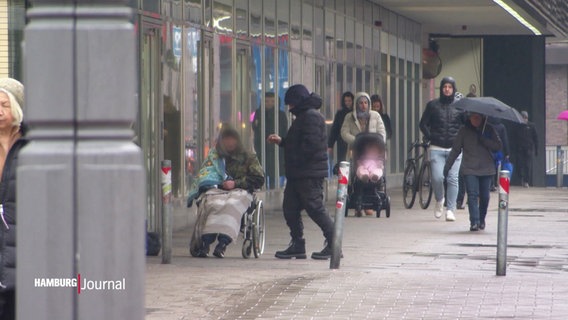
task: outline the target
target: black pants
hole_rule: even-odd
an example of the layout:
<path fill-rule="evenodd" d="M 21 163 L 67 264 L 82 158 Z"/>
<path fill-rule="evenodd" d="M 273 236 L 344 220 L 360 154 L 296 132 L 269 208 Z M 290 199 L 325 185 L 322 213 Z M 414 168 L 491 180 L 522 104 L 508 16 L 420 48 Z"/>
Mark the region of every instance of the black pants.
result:
<path fill-rule="evenodd" d="M 531 176 L 533 157 L 534 152 L 530 150 L 524 150 L 519 152 L 519 157 L 518 162 L 520 175 L 522 180 L 522 183 L 529 183 L 530 185 L 531 180 Z"/>
<path fill-rule="evenodd" d="M 16 307 L 15 300 L 15 293 L 14 289 L 9 291 L 1 292 L 0 295 L 0 320 L 15 320 L 15 311 Z"/>
<path fill-rule="evenodd" d="M 326 240 L 331 243 L 334 229 L 333 222 L 329 216 L 323 200 L 323 188 L 324 178 L 312 178 L 308 179 L 288 179 L 284 193 L 283 208 L 285 219 L 289 228 L 292 239 L 299 239 L 303 238 L 303 232 L 304 228 L 301 215 L 301 210 L 306 210 L 309 216 L 321 229 Z"/>

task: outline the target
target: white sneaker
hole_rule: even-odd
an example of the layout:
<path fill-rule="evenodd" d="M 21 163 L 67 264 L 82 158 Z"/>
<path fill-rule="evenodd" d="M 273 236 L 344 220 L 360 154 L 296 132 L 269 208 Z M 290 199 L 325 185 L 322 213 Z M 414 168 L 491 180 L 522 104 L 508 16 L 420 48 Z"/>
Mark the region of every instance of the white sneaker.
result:
<path fill-rule="evenodd" d="M 436 218 L 438 219 L 442 217 L 443 213 L 444 204 L 444 200 L 443 198 L 440 202 L 436 202 L 434 212 Z"/>
<path fill-rule="evenodd" d="M 455 221 L 456 219 L 453 211 L 451 210 L 447 210 L 446 215 L 446 221 Z"/>

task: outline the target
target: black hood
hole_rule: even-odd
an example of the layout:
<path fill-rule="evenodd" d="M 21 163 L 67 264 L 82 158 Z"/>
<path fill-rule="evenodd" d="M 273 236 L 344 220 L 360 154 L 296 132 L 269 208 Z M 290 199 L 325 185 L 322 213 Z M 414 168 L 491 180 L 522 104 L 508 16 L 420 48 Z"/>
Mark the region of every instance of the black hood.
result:
<path fill-rule="evenodd" d="M 306 97 L 301 101 L 299 105 L 296 106 L 292 109 L 290 111 L 292 114 L 297 115 L 309 109 L 320 109 L 322 105 L 322 99 L 319 95 L 315 93 L 311 93 L 308 97 Z"/>
<path fill-rule="evenodd" d="M 440 87 L 440 102 L 443 104 L 451 104 L 454 100 L 455 95 L 457 91 L 456 82 L 454 78 L 452 77 L 445 77 L 441 80 Z M 449 97 L 445 96 L 443 93 L 443 86 L 448 83 L 452 84 L 453 90 L 453 95 Z"/>
<path fill-rule="evenodd" d="M 348 108 L 345 104 L 344 102 L 346 97 L 350 97 L 352 100 L 352 104 L 354 104 L 355 103 L 354 98 L 354 94 L 352 92 L 348 91 L 344 93 L 343 94 L 341 98 L 341 105 L 342 109 L 348 110 L 352 110 L 352 108 Z"/>

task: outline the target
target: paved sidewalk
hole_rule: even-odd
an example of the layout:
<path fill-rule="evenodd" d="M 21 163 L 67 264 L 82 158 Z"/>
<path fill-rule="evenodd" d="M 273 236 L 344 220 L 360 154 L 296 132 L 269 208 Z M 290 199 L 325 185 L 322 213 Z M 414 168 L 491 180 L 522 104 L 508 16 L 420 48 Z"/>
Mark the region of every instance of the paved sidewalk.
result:
<path fill-rule="evenodd" d="M 392 190 L 393 212 L 390 219 L 369 217 L 349 218 L 345 221 L 344 257 L 340 270 L 329 271 L 329 263 L 311 260 L 278 260 L 273 257 L 275 251 L 285 247 L 290 239 L 280 211 L 269 212 L 267 250 L 259 260 L 245 260 L 240 257 L 241 242 L 231 245 L 227 259 L 197 259 L 189 257 L 187 246 L 190 229 L 175 234 L 174 264 L 161 266 L 159 257 L 149 258 L 147 263 L 146 290 L 147 320 L 174 319 L 481 319 L 568 319 L 568 190 L 512 188 L 510 198 L 508 264 L 507 277 L 495 277 L 497 221 L 497 194 L 493 192 L 486 232 L 470 233 L 467 211 L 458 211 L 456 222 L 451 223 L 435 219 L 432 210 L 403 210 L 400 191 Z M 306 223 L 307 248 L 311 251 L 322 249 L 323 236 L 308 217 Z"/>

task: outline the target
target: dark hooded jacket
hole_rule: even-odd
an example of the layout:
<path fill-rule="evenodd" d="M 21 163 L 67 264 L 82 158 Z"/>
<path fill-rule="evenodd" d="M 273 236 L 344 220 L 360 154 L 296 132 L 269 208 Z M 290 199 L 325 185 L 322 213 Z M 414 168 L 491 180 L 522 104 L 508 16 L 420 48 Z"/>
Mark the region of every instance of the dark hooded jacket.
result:
<path fill-rule="evenodd" d="M 445 84 L 450 82 L 454 89 L 454 95 L 457 90 L 454 78 L 446 77 L 442 79 L 440 87 L 440 98 L 433 100 L 428 103 L 420 121 L 420 129 L 426 139 L 430 141 L 432 145 L 444 148 L 451 148 L 460 128 L 465 122 L 464 116 L 463 112 L 456 109 L 451 105 L 455 99 L 453 94 L 451 97 L 444 96 L 442 91 Z"/>
<path fill-rule="evenodd" d="M 23 124 L 21 128 L 22 137 L 16 141 L 9 151 L 7 155 L 2 174 L 2 179 L 0 183 L 0 200 L 3 206 L 5 223 L 0 219 L 0 291 L 9 290 L 14 290 L 16 278 L 16 206 L 16 174 L 18 163 L 19 152 L 28 142 L 25 136 L 26 128 Z"/>
<path fill-rule="evenodd" d="M 503 154 L 503 156 L 507 156 L 510 155 L 509 142 L 507 132 L 507 130 L 505 126 L 499 118 L 490 117 L 487 122 L 492 125 L 497 133 L 502 143 L 502 148 L 501 150 Z"/>
<path fill-rule="evenodd" d="M 318 111 L 322 104 L 322 99 L 315 93 L 309 94 L 306 88 L 300 85 L 296 85 L 289 88 L 286 97 L 286 104 L 295 105 L 291 111 L 295 118 L 291 125 L 285 138 L 281 141 L 280 146 L 284 148 L 285 154 L 285 160 L 286 178 L 293 179 L 324 178 L 328 176 L 328 166 L 327 143 L 326 126 L 324 116 Z"/>
<path fill-rule="evenodd" d="M 346 97 L 351 97 L 354 103 L 354 95 L 350 92 L 346 92 L 342 95 L 341 102 L 341 109 L 336 112 L 332 126 L 330 132 L 328 140 L 328 147 L 332 149 L 334 145 L 337 141 L 337 153 L 339 161 L 345 160 L 345 156 L 347 153 L 348 144 L 342 139 L 341 134 L 341 130 L 345 117 L 353 110 L 346 106 L 344 102 Z"/>

